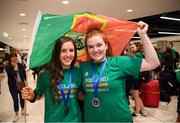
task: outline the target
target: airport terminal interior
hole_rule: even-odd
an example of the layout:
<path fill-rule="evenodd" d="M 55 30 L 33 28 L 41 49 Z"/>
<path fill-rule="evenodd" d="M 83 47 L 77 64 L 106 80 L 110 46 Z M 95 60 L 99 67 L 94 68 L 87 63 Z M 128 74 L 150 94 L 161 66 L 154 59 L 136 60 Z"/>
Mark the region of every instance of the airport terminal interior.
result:
<path fill-rule="evenodd" d="M 134 23 L 141 21 L 143 21 L 149 25 L 148 31 L 147 33 L 150 39 L 150 40 L 157 52 L 164 54 L 167 49 L 167 45 L 172 43 L 173 45 L 172 49 L 180 54 L 180 0 L 139 0 L 135 2 L 135 0 L 0 0 L 0 122 L 26 122 L 24 123 L 44 122 L 44 97 L 34 103 L 30 103 L 29 101 L 25 101 L 26 112 L 22 114 L 20 113 L 19 117 L 15 120 L 15 114 L 13 106 L 13 101 L 8 86 L 8 77 L 5 68 L 8 63 L 8 58 L 9 54 L 21 54 L 21 59 L 26 66 L 26 71 L 27 79 L 26 84 L 34 89 L 36 88 L 37 82 L 37 75 L 34 79 L 34 70 L 29 67 L 30 60 L 32 51 L 35 46 L 34 43 L 38 32 L 38 28 L 41 16 L 38 13 L 48 14 L 53 17 L 45 17 L 44 20 L 54 18 L 57 16 L 61 17 L 61 15 L 71 15 L 77 13 L 85 12 L 94 14 L 100 17 L 106 16 L 117 20 L 115 21 L 127 20 Z M 146 116 L 140 115 L 133 116 L 133 123 L 150 123 L 154 122 L 159 123 L 176 123 L 177 117 L 178 89 L 168 79 L 167 85 L 173 92 L 170 97 L 170 102 L 161 100 L 160 98 L 161 92 L 160 86 L 158 83 L 158 92 L 149 92 L 151 96 L 158 95 L 158 102 L 155 106 L 145 104 Z M 131 46 L 134 44 L 142 44 L 141 40 L 137 33 L 133 34 L 122 51 L 120 55 L 125 55 L 130 54 Z M 135 110 L 135 101 L 131 93 L 129 96 L 129 105 L 132 115 Z M 154 76 L 150 79 L 156 79 L 160 81 L 160 72 L 165 71 L 165 67 L 163 68 L 155 74 L 150 73 Z M 180 58 L 175 63 L 177 69 L 172 68 L 174 73 L 180 73 Z M 38 46 L 37 51 L 43 50 L 44 46 L 50 42 L 42 42 L 42 45 Z M 48 35 L 56 27 L 47 30 L 41 35 Z M 84 41 L 83 37 L 85 34 L 78 36 L 77 41 Z M 166 78 L 172 78 L 170 73 Z M 146 91 L 141 90 L 140 93 L 146 93 Z M 101 22 L 102 20 L 98 18 L 97 20 Z M 52 25 L 47 23 L 47 27 Z M 47 55 L 45 50 L 44 49 L 45 55 Z M 179 122 L 180 120 L 180 113 L 179 115 Z M 42 67 L 37 65 L 36 67 Z M 67 32 L 63 34 L 64 36 Z M 178 74 L 179 79 L 180 74 Z"/>
<path fill-rule="evenodd" d="M 146 123 L 150 122 L 163 123 L 169 122 L 170 123 L 175 123 L 177 116 L 177 96 L 172 96 L 171 99 L 170 103 L 164 102 L 160 102 L 158 107 L 145 107 L 145 108 L 147 111 L 147 117 L 141 116 L 134 117 L 134 122 L 137 123 Z M 1 122 L 12 122 L 14 118 L 14 115 L 13 104 L 11 96 L 8 90 L 7 80 L 6 73 L 1 73 L 0 76 L 1 81 L 1 85 L 0 106 L 1 106 L 0 113 L 0 118 Z M 44 100 L 43 98 L 34 103 L 30 103 L 28 100 L 26 103 L 28 117 L 27 115 L 25 119 L 25 115 L 21 115 L 17 122 L 43 122 L 44 114 Z M 36 82 L 33 78 L 32 74 L 32 70 L 27 72 L 28 76 L 28 85 L 33 88 L 34 88 L 36 84 Z M 130 106 L 129 106 L 132 112 L 133 112 L 134 106 L 134 101 L 133 101 L 130 96 Z"/>

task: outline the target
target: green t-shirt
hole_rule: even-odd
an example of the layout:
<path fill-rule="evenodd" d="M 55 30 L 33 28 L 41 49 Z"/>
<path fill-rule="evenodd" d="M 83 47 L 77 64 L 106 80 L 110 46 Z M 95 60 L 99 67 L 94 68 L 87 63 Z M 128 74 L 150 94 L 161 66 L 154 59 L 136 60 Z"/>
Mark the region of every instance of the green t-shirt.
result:
<path fill-rule="evenodd" d="M 145 56 L 144 52 L 137 52 L 139 53 L 135 53 L 135 56 L 138 58 L 145 58 Z"/>
<path fill-rule="evenodd" d="M 175 67 L 174 64 L 175 64 L 176 52 L 174 49 L 171 49 L 171 54 L 174 59 L 175 60 L 166 60 L 168 59 L 164 60 L 165 67 L 166 66 L 170 66 Z"/>
<path fill-rule="evenodd" d="M 125 82 L 127 78 L 127 76 L 132 76 L 138 79 L 142 60 L 138 58 L 125 56 L 119 56 L 115 57 L 108 57 L 107 60 L 107 64 L 101 77 L 98 89 L 98 97 L 100 101 L 100 106 L 98 107 L 93 107 L 92 104 L 92 100 L 94 96 L 94 92 L 92 78 L 92 61 L 89 61 L 81 64 L 81 69 L 83 76 L 83 87 L 85 91 L 84 110 L 84 116 L 85 122 L 131 122 L 132 120 L 132 115 L 130 110 L 128 104 L 125 92 Z M 103 63 L 95 63 L 94 67 L 95 69 L 95 81 L 99 75 L 100 72 L 103 65 Z"/>
<path fill-rule="evenodd" d="M 81 74 L 80 69 L 74 68 L 72 68 L 72 77 L 71 90 L 68 106 L 70 109 L 69 113 L 65 116 L 63 112 L 64 107 L 64 103 L 61 95 L 61 100 L 60 104 L 58 103 L 57 98 L 57 97 L 54 90 L 52 88 L 52 95 L 54 98 L 54 106 L 53 104 L 50 89 L 50 72 L 48 71 L 41 71 L 39 77 L 37 81 L 37 85 L 35 89 L 36 93 L 39 95 L 44 94 L 45 96 L 45 112 L 44 121 L 47 122 L 77 122 L 81 121 L 81 115 L 79 105 L 77 99 L 77 91 L 79 87 L 82 80 L 81 79 Z M 69 75 L 69 70 L 64 70 L 64 79 L 62 82 L 63 92 L 64 90 L 65 95 L 67 95 L 66 90 L 68 90 L 68 86 L 69 82 L 68 83 Z"/>

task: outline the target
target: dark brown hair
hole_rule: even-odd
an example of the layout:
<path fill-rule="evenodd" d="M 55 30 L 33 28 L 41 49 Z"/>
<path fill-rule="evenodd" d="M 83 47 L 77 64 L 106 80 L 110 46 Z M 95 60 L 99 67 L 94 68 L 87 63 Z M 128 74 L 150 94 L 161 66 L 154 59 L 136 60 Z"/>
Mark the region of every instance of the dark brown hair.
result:
<path fill-rule="evenodd" d="M 93 28 L 93 29 L 88 30 L 87 34 L 86 32 L 85 43 L 87 52 L 88 52 L 87 47 L 87 39 L 92 38 L 90 37 L 97 36 L 98 35 L 102 37 L 105 43 L 108 47 L 108 49 L 106 53 L 107 56 L 112 56 L 112 50 L 109 42 L 105 33 L 101 30 L 97 28 Z"/>
<path fill-rule="evenodd" d="M 17 54 L 13 53 L 12 52 L 9 56 L 8 54 L 8 58 L 9 64 L 11 61 L 9 60 L 13 57 L 17 57 Z"/>
<path fill-rule="evenodd" d="M 53 103 L 54 105 L 54 98 L 52 94 L 52 90 L 54 90 L 58 98 L 58 102 L 60 102 L 60 96 L 58 88 L 58 82 L 62 82 L 64 78 L 62 64 L 61 66 L 61 61 L 59 60 L 61 51 L 61 49 L 64 43 L 68 42 L 72 42 L 74 46 L 75 52 L 74 56 L 75 56 L 71 64 L 71 67 L 74 66 L 74 65 L 76 61 L 77 55 L 76 46 L 73 40 L 69 37 L 64 36 L 60 38 L 59 38 L 56 43 L 55 46 L 53 53 L 51 62 L 50 63 L 47 68 L 50 71 L 51 75 L 50 87 L 50 91 Z"/>

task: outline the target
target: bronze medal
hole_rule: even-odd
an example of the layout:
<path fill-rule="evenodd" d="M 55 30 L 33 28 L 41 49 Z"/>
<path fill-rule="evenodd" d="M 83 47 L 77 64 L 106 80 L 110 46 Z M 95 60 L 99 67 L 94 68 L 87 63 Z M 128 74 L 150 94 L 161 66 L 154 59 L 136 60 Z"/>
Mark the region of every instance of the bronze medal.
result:
<path fill-rule="evenodd" d="M 100 106 L 100 102 L 98 98 L 93 98 L 92 101 L 92 105 L 95 107 L 99 107 Z"/>

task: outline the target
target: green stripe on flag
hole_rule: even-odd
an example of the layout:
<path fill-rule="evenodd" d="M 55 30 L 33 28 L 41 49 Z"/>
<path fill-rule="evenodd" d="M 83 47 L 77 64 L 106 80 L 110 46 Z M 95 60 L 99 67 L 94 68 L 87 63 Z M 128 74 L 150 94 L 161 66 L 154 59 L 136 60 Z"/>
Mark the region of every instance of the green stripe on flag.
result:
<path fill-rule="evenodd" d="M 46 64 L 50 62 L 52 56 L 52 52 L 57 39 L 62 36 L 70 30 L 74 17 L 74 15 L 62 16 L 59 15 L 43 14 L 40 20 L 39 26 L 38 28 L 36 27 L 38 29 L 36 34 L 34 35 L 35 37 L 34 43 L 33 44 L 32 51 L 30 55 L 29 64 L 29 68 L 32 68 L 40 66 Z"/>

